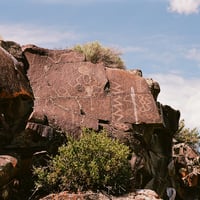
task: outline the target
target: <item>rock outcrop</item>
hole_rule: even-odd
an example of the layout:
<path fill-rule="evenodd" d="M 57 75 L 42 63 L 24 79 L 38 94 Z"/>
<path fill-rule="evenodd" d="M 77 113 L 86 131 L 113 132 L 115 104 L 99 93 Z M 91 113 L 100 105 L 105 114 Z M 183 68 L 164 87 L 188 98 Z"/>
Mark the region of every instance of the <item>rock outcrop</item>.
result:
<path fill-rule="evenodd" d="M 185 200 L 190 199 L 199 199 L 200 197 L 200 192 L 199 188 L 200 184 L 200 158 L 198 153 L 188 145 L 184 143 L 175 143 L 173 146 L 173 158 L 171 162 L 170 162 L 168 166 L 169 170 L 169 173 L 173 189 L 174 188 L 176 188 L 177 194 L 180 198 Z"/>
<path fill-rule="evenodd" d="M 22 64 L 17 61 L 16 58 L 3 48 L 0 45 L 0 73 L 1 77 L 0 82 L 0 141 L 1 145 L 7 144 L 13 139 L 14 135 L 18 134 L 23 130 L 24 130 L 29 116 L 33 110 L 33 101 L 34 97 L 27 77 Z"/>
<path fill-rule="evenodd" d="M 58 199 L 59 200 L 63 199 L 70 200 L 68 199 L 79 200 L 118 200 L 163 200 L 159 198 L 158 193 L 157 195 L 154 191 L 147 189 L 141 189 L 143 190 L 138 190 L 132 193 L 119 197 L 109 196 L 105 194 L 101 193 L 97 193 L 89 192 L 81 194 L 71 194 L 66 192 L 62 192 L 58 194 L 51 194 L 39 200 L 54 200 Z"/>
<path fill-rule="evenodd" d="M 85 127 L 93 129 L 97 131 L 104 129 L 108 131 L 111 137 L 117 138 L 122 142 L 130 146 L 134 154 L 130 161 L 132 166 L 133 174 L 132 186 L 134 189 L 139 188 L 144 188 L 153 190 L 162 198 L 167 199 L 171 191 L 178 188 L 173 182 L 175 176 L 168 173 L 169 165 L 172 159 L 172 142 L 173 136 L 177 130 L 180 116 L 180 112 L 167 105 L 163 105 L 157 101 L 157 97 L 160 91 L 159 85 L 155 80 L 143 78 L 141 70 L 135 70 L 129 71 L 104 67 L 103 63 L 94 64 L 90 62 L 86 62 L 84 55 L 72 50 L 51 50 L 42 48 L 32 45 L 27 45 L 22 47 L 14 42 L 9 42 L 1 41 L 0 54 L 0 71 L 1 75 L 0 86 L 0 134 L 2 161 L 5 170 L 9 164 L 11 171 L 8 180 L 15 180 L 17 171 L 15 171 L 16 165 L 20 170 L 24 164 L 30 167 L 33 154 L 40 155 L 46 152 L 52 153 L 56 153 L 57 147 L 63 143 L 67 134 L 79 137 L 81 129 Z M 16 162 L 4 162 L 6 153 L 16 159 Z M 2 180 L 0 186 L 4 184 L 3 180 L 7 182 L 7 177 Z M 155 195 L 155 199 L 160 198 Z"/>
<path fill-rule="evenodd" d="M 35 104 L 33 118 L 38 120 L 46 116 L 48 121 L 48 125 L 54 129 L 60 130 L 75 135 L 84 127 L 91 128 L 98 131 L 104 128 L 113 136 L 130 146 L 137 156 L 132 159 L 137 161 L 132 163 L 132 168 L 135 173 L 135 177 L 140 177 L 140 180 L 137 178 L 132 182 L 135 187 L 144 187 L 156 190 L 162 197 L 169 182 L 167 182 L 168 177 L 166 173 L 168 164 L 171 158 L 172 139 L 173 135 L 177 129 L 180 113 L 169 106 L 164 106 L 156 101 L 160 89 L 159 84 L 151 79 L 146 79 L 142 77 L 142 73 L 137 73 L 133 71 L 129 71 L 107 68 L 102 63 L 94 64 L 85 61 L 84 55 L 71 50 L 49 50 L 29 45 L 23 47 L 23 51 L 27 59 L 30 66 L 28 72 L 28 76 L 35 95 Z M 144 164 L 140 172 L 137 170 Z M 35 123 L 35 127 L 42 125 Z"/>
<path fill-rule="evenodd" d="M 161 124 L 162 122 L 155 102 L 152 97 L 147 84 L 144 78 L 132 74 L 127 71 L 123 70 L 106 68 L 102 63 L 98 64 L 94 64 L 84 61 L 84 56 L 74 51 L 68 50 L 52 50 L 44 49 L 33 46 L 24 47 L 24 53 L 30 65 L 28 72 L 28 76 L 35 95 L 35 101 L 34 116 L 48 116 L 48 121 L 50 126 L 61 129 L 67 132 L 75 132 L 82 127 L 86 127 L 98 130 L 102 127 L 109 125 L 110 128 L 118 130 L 127 131 L 132 130 L 132 124 Z"/>

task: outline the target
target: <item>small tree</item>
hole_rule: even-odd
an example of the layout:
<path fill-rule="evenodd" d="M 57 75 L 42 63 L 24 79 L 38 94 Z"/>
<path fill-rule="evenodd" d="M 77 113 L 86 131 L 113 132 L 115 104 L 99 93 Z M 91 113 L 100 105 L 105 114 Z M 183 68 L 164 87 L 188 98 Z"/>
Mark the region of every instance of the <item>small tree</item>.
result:
<path fill-rule="evenodd" d="M 84 54 L 85 56 L 86 61 L 91 61 L 89 62 L 96 63 L 103 62 L 106 67 L 115 68 L 125 69 L 125 66 L 123 62 L 120 57 L 120 53 L 113 49 L 104 47 L 98 42 L 92 42 L 82 45 L 77 45 L 73 48 L 74 50 Z"/>
<path fill-rule="evenodd" d="M 193 148 L 196 150 L 200 147 L 200 135 L 197 128 L 190 129 L 185 127 L 185 120 L 183 119 L 181 120 L 180 120 L 179 124 L 179 128 L 176 134 L 175 135 L 175 139 L 179 142 L 184 142 L 188 144 Z"/>
<path fill-rule="evenodd" d="M 86 129 L 83 133 L 82 137 L 78 140 L 70 139 L 67 145 L 59 147 L 59 154 L 53 158 L 49 161 L 48 166 L 44 167 L 38 167 L 34 169 L 34 173 L 37 177 L 36 186 L 44 190 L 54 192 L 58 192 L 66 190 L 73 192 L 91 190 L 95 191 L 100 190 L 105 190 L 109 192 L 115 194 L 125 193 L 130 185 L 131 171 L 130 165 L 128 161 L 128 157 L 130 153 L 128 146 L 121 144 L 116 140 L 107 137 L 107 135 L 105 132 L 97 133 L 93 131 Z"/>

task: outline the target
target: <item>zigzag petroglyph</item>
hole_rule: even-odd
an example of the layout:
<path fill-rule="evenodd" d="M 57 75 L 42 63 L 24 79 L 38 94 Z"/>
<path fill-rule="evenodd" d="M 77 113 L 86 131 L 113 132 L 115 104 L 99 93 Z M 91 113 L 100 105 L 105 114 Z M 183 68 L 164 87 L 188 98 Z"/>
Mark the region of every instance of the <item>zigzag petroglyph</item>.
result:
<path fill-rule="evenodd" d="M 123 111 L 123 105 L 122 103 L 123 99 L 122 94 L 123 92 L 120 84 L 116 82 L 113 81 L 112 84 L 112 95 L 115 96 L 111 99 L 113 99 L 112 108 L 112 120 L 114 120 L 120 122 L 123 118 L 123 114 L 122 109 Z"/>

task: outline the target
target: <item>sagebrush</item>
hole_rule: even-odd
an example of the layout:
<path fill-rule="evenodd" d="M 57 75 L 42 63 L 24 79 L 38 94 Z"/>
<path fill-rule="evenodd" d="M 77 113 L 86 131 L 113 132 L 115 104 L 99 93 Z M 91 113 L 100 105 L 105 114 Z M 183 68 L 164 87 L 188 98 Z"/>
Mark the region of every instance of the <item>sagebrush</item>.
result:
<path fill-rule="evenodd" d="M 200 131 L 199 133 L 198 128 L 195 128 L 191 129 L 186 127 L 185 124 L 185 120 L 183 119 L 181 119 L 179 123 L 179 127 L 175 135 L 174 134 L 174 138 L 178 141 L 177 142 L 181 143 L 183 142 L 189 145 L 198 152 L 199 152 L 200 144 Z"/>
<path fill-rule="evenodd" d="M 131 171 L 130 165 L 128 161 L 128 157 L 130 153 L 128 146 L 121 144 L 116 140 L 109 138 L 105 132 L 105 131 L 98 133 L 86 129 L 79 140 L 77 140 L 70 138 L 67 144 L 60 147 L 57 155 L 49 160 L 48 166 L 44 167 L 37 167 L 33 170 L 37 178 L 35 182 L 37 188 L 52 192 L 69 191 L 73 192 L 90 190 L 94 191 L 103 190 L 109 193 L 114 194 L 120 194 L 128 191 L 130 185 Z"/>
<path fill-rule="evenodd" d="M 120 57 L 121 53 L 114 49 L 104 47 L 98 42 L 91 42 L 83 45 L 77 45 L 73 48 L 74 50 L 84 54 L 85 56 L 86 61 L 89 61 L 93 63 L 98 63 L 103 62 L 106 67 L 114 68 L 125 69 L 125 67 L 124 63 Z"/>

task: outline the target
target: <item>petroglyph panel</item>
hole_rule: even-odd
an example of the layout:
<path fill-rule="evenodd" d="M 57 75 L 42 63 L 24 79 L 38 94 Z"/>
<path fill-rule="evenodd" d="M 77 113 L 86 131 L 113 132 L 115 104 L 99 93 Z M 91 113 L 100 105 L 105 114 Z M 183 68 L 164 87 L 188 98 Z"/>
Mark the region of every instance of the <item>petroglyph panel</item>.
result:
<path fill-rule="evenodd" d="M 110 84 L 111 101 L 112 109 L 112 122 L 137 124 L 144 123 L 161 123 L 161 119 L 156 105 L 152 95 L 144 78 L 137 76 L 126 71 L 114 69 L 106 69 L 107 76 L 109 80 Z"/>
<path fill-rule="evenodd" d="M 42 113 L 48 117 L 50 125 L 55 126 L 62 127 L 62 129 L 69 131 L 78 127 L 85 127 L 97 129 L 100 124 L 112 126 L 114 129 L 126 131 L 131 129 L 131 124 L 148 123 L 159 123 L 161 122 L 155 102 L 147 84 L 144 78 L 135 75 L 127 71 L 123 70 L 106 68 L 101 64 L 93 64 L 89 62 L 83 62 L 85 57 L 68 50 L 47 50 L 34 47 L 34 50 L 29 49 L 25 50 L 25 54 L 30 64 L 30 68 L 28 74 L 35 96 L 35 109 L 36 113 Z"/>
<path fill-rule="evenodd" d="M 36 53 L 32 53 L 29 51 L 25 52 L 26 55 L 30 64 L 30 68 L 28 73 L 35 96 L 35 113 L 43 112 L 43 114 L 48 116 L 49 123 L 56 126 L 60 126 L 66 130 L 70 130 L 77 126 L 84 126 L 96 129 L 98 128 L 98 119 L 103 119 L 110 120 L 110 97 L 106 97 L 104 90 L 107 80 L 103 64 L 95 65 L 89 62 L 82 62 L 83 58 L 76 56 L 74 52 L 62 51 L 56 50 L 55 52 L 46 50 L 45 54 L 41 55 Z M 80 62 L 77 62 L 78 58 Z"/>

